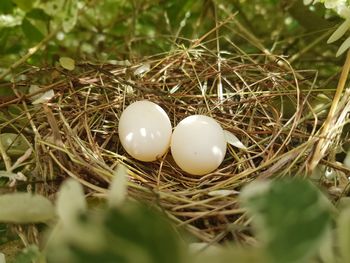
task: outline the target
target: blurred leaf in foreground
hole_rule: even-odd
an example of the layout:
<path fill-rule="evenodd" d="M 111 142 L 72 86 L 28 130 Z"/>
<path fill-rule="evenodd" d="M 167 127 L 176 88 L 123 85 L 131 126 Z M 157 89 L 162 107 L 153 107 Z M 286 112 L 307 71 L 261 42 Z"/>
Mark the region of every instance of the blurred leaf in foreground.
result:
<path fill-rule="evenodd" d="M 0 222 L 23 223 L 35 223 L 44 222 L 49 220 L 53 218 L 55 214 L 53 205 L 49 200 L 42 196 L 38 195 L 34 195 L 27 193 L 15 193 L 9 194 L 0 195 Z"/>
<path fill-rule="evenodd" d="M 13 262 L 14 263 L 28 263 L 39 262 L 38 259 L 39 259 L 41 254 L 38 247 L 34 245 L 30 245 L 30 246 L 24 249 L 18 254 Z"/>
<path fill-rule="evenodd" d="M 350 262 L 350 249 L 349 251 L 350 245 L 350 208 L 347 208 L 342 211 L 338 219 L 338 226 L 337 230 L 339 246 L 339 251 L 342 257 L 343 262 Z"/>
<path fill-rule="evenodd" d="M 51 232 L 48 245 L 48 262 L 55 263 L 59 263 L 63 262 L 68 263 L 92 263 L 99 262 L 110 263 L 114 262 L 161 263 L 165 262 L 170 263 L 184 262 L 182 246 L 175 232 L 163 216 L 149 207 L 135 202 L 123 202 L 123 205 L 108 207 L 86 210 L 85 204 L 82 200 L 83 196 L 83 189 L 77 181 L 69 180 L 62 185 L 57 202 L 58 208 L 58 213 L 61 220 Z M 118 174 L 122 180 L 126 172 L 125 168 L 121 166 Z M 117 202 L 119 205 L 119 198 L 118 194 Z"/>
<path fill-rule="evenodd" d="M 122 209 L 111 208 L 106 210 L 99 210 L 89 211 L 79 216 L 79 223 L 75 225 L 74 234 L 68 233 L 67 230 L 72 228 L 66 228 L 64 226 L 57 230 L 52 232 L 53 234 L 50 238 L 49 248 L 47 253 L 49 262 L 56 262 L 89 263 L 102 262 L 107 263 L 118 262 L 159 263 L 174 263 L 183 262 L 182 251 L 182 246 L 173 230 L 162 216 L 145 206 L 133 203 L 126 203 Z"/>
<path fill-rule="evenodd" d="M 330 205 L 325 197 L 309 181 L 298 179 L 288 179 L 268 182 L 256 182 L 249 185 L 244 189 L 241 196 L 242 202 L 252 216 L 253 224 L 256 228 L 257 235 L 270 257 L 272 262 L 300 263 L 304 262 L 312 256 L 316 254 L 319 247 L 325 237 L 330 225 L 331 218 Z"/>

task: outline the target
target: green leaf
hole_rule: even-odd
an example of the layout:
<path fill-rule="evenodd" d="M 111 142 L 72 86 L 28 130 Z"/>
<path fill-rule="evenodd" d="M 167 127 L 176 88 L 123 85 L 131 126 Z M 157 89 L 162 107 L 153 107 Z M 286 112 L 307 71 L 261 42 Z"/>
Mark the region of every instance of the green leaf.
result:
<path fill-rule="evenodd" d="M 64 68 L 68 70 L 70 70 L 70 71 L 75 69 L 75 61 L 72 59 L 68 57 L 61 57 L 59 60 L 60 65 Z"/>
<path fill-rule="evenodd" d="M 327 41 L 328 44 L 336 41 L 342 37 L 346 32 L 347 31 L 349 30 L 350 26 L 350 18 L 348 19 L 346 19 L 337 29 L 329 38 Z"/>
<path fill-rule="evenodd" d="M 34 195 L 27 193 L 16 193 L 12 194 L 8 194 L 0 195 L 0 222 L 23 223 L 34 223 L 45 222 L 53 218 L 55 214 L 53 205 L 48 199 L 40 195 Z"/>
<path fill-rule="evenodd" d="M 123 204 L 126 198 L 127 194 L 127 190 L 128 172 L 127 168 L 122 164 L 120 163 L 117 167 L 116 171 L 115 171 L 113 179 L 111 183 L 108 195 L 108 203 L 110 207 L 117 207 Z"/>
<path fill-rule="evenodd" d="M 21 25 L 22 21 L 25 16 L 25 14 L 23 11 L 17 10 L 18 11 L 13 14 L 0 15 L 0 28 L 7 27 L 15 27 Z"/>
<path fill-rule="evenodd" d="M 341 55 L 346 51 L 349 49 L 350 45 L 350 37 L 348 37 L 341 45 L 338 50 L 336 54 L 336 58 L 337 57 Z"/>
<path fill-rule="evenodd" d="M 61 229 L 54 231 L 55 235 L 50 237 L 50 243 L 48 253 L 48 262 L 56 263 L 67 262 L 76 262 L 93 263 L 98 262 L 111 263 L 116 262 L 131 263 L 135 262 L 140 263 L 174 263 L 183 262 L 183 249 L 182 245 L 179 241 L 176 234 L 162 215 L 147 207 L 142 205 L 129 202 L 118 209 L 113 208 L 105 209 L 95 209 L 79 215 L 73 229 L 72 227 L 68 227 L 69 232 L 63 224 Z"/>
<path fill-rule="evenodd" d="M 183 20 L 186 15 L 187 12 L 190 12 L 193 7 L 196 3 L 198 1 L 190 0 L 171 0 L 173 1 L 168 1 L 167 4 L 166 10 L 169 17 L 170 23 L 170 24 L 175 26 L 178 27 L 181 20 Z"/>
<path fill-rule="evenodd" d="M 34 42 L 38 42 L 44 37 L 42 33 L 27 19 L 24 19 L 22 23 L 22 29 L 25 35 L 29 40 Z"/>
<path fill-rule="evenodd" d="M 0 89 L 0 96 L 10 96 L 14 95 L 14 93 L 12 89 L 10 88 L 12 87 L 4 87 Z M 1 31 L 0 33 L 1 35 Z"/>
<path fill-rule="evenodd" d="M 1 0 L 0 3 L 0 14 L 8 14 L 12 13 L 14 6 L 12 0 Z"/>
<path fill-rule="evenodd" d="M 308 181 L 299 179 L 288 179 L 269 182 L 256 182 L 246 187 L 243 191 L 241 196 L 242 202 L 252 217 L 253 223 L 256 229 L 257 234 L 271 258 L 271 262 L 283 262 L 290 263 L 299 262 L 304 262 L 311 256 L 315 255 L 327 232 L 331 219 L 330 205 L 326 198 Z"/>
<path fill-rule="evenodd" d="M 48 1 L 40 3 L 39 8 L 40 8 L 45 11 L 48 15 L 53 16 L 57 15 L 58 14 L 62 11 L 65 1 L 66 0 L 50 0 L 52 1 Z"/>
<path fill-rule="evenodd" d="M 46 14 L 43 10 L 38 8 L 36 8 L 32 9 L 30 12 L 29 11 L 26 15 L 27 18 L 32 19 L 44 21 L 48 21 L 50 20 L 50 16 Z"/>
<path fill-rule="evenodd" d="M 19 8 L 26 12 L 27 12 L 32 9 L 36 1 L 34 0 L 12 0 Z"/>
<path fill-rule="evenodd" d="M 62 184 L 58 193 L 57 200 L 56 209 L 57 207 L 57 213 L 59 217 L 62 221 L 65 226 L 70 226 L 74 225 L 77 217 L 82 213 L 86 211 L 87 206 L 82 186 L 79 182 L 73 179 L 68 179 Z"/>
<path fill-rule="evenodd" d="M 24 249 L 18 254 L 13 262 L 14 263 L 30 263 L 37 262 L 37 261 L 40 257 L 41 254 L 38 247 L 34 245 L 30 245 L 30 246 Z"/>
<path fill-rule="evenodd" d="M 65 11 L 63 17 L 62 15 L 63 21 L 63 23 L 62 23 L 64 31 L 67 32 L 71 31 L 75 26 L 77 21 L 78 13 L 78 1 L 76 0 L 67 0 L 64 11 Z"/>
<path fill-rule="evenodd" d="M 342 211 L 339 216 L 337 223 L 337 233 L 339 245 L 339 251 L 341 255 L 342 259 L 342 262 L 350 262 L 350 250 L 349 252 L 350 244 L 350 208 L 347 208 Z"/>
<path fill-rule="evenodd" d="M 18 156 L 22 155 L 28 150 L 29 146 L 26 141 L 21 135 L 12 133 L 4 133 L 0 134 L 0 141 L 3 147 L 9 156 Z"/>
<path fill-rule="evenodd" d="M 202 249 L 196 253 L 194 259 L 189 261 L 195 263 L 211 263 L 215 262 L 216 263 L 269 263 L 266 258 L 262 251 L 256 248 L 248 247 L 244 248 L 239 246 L 227 246 L 213 247 L 213 244 L 208 244 L 205 250 Z"/>

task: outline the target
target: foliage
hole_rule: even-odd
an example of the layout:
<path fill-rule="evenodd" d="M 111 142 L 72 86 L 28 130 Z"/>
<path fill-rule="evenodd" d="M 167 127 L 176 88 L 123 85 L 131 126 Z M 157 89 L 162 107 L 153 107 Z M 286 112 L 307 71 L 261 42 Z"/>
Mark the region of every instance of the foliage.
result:
<path fill-rule="evenodd" d="M 313 4 L 320 3 L 324 3 L 324 6 L 329 9 L 333 10 L 340 16 L 346 20 L 338 27 L 338 28 L 330 37 L 327 42 L 332 43 L 338 40 L 342 37 L 343 37 L 350 27 L 350 8 L 349 4 L 347 0 L 303 0 L 306 5 L 313 3 Z M 350 37 L 348 37 L 341 45 L 338 50 L 336 56 L 338 56 L 344 53 L 350 46 Z"/>
<path fill-rule="evenodd" d="M 329 233 L 331 225 L 331 205 L 319 190 L 308 181 L 297 179 L 279 180 L 253 183 L 244 189 L 241 196 L 242 204 L 248 211 L 258 238 L 259 246 L 253 247 L 246 246 L 240 247 L 229 243 L 222 247 L 210 247 L 199 251 L 187 250 L 184 241 L 180 241 L 179 236 L 163 215 L 152 208 L 129 200 L 124 201 L 123 205 L 111 206 L 104 204 L 88 209 L 83 198 L 81 186 L 75 181 L 70 180 L 64 183 L 60 191 L 57 203 L 59 220 L 50 230 L 47 239 L 46 249 L 40 253 L 34 245 L 26 249 L 18 255 L 16 262 L 29 262 L 28 257 L 32 259 L 47 258 L 47 262 L 152 262 L 213 262 L 228 262 L 234 258 L 240 262 L 281 262 L 292 263 L 309 262 L 318 255 L 324 260 L 332 258 L 336 262 L 346 262 L 349 257 L 348 248 L 350 244 L 349 223 L 350 214 L 348 205 L 338 217 L 337 243 L 340 253 L 335 253 L 333 237 Z M 321 245 L 323 249 L 322 254 L 318 249 Z"/>
<path fill-rule="evenodd" d="M 273 262 L 306 262 L 305 259 L 311 255 L 315 255 L 319 246 L 326 234 L 330 223 L 330 204 L 328 200 L 317 191 L 309 182 L 295 179 L 286 179 L 288 180 L 269 182 L 256 182 L 248 186 L 243 192 L 241 197 L 251 215 L 254 215 L 254 224 L 257 230 L 258 236 L 263 243 L 270 255 Z"/>
<path fill-rule="evenodd" d="M 310 10 L 299 4 L 301 0 L 287 1 L 281 0 L 245 1 L 241 0 L 229 1 L 222 0 L 218 1 L 204 0 L 197 1 L 189 0 L 176 1 L 148 0 L 136 1 L 114 0 L 101 1 L 95 0 L 55 0 L 49 1 L 39 0 L 31 1 L 9 0 L 2 0 L 0 4 L 0 55 L 0 73 L 19 60 L 22 56 L 30 51 L 45 39 L 50 40 L 41 46 L 40 50 L 30 56 L 24 62 L 37 66 L 55 66 L 59 57 L 69 57 L 79 61 L 84 60 L 99 62 L 110 62 L 122 60 L 132 60 L 157 53 L 170 51 L 174 46 L 181 45 L 188 46 L 192 39 L 198 39 L 215 27 L 218 22 L 225 21 L 236 12 L 240 13 L 233 18 L 240 22 L 242 27 L 254 34 L 267 49 L 273 50 L 276 54 L 293 55 L 314 41 L 318 36 L 319 32 L 325 30 L 334 25 L 335 17 L 330 15 L 324 20 L 324 10 L 317 8 Z M 234 19 L 228 19 L 229 23 L 219 28 L 219 37 L 233 40 L 243 50 L 247 52 L 261 52 L 261 46 L 245 36 L 240 27 L 232 23 Z M 301 62 L 306 61 L 321 54 L 324 56 L 324 50 L 332 50 L 332 46 L 328 47 L 318 41 Z M 216 48 L 215 39 L 218 35 L 214 32 L 205 39 L 205 43 L 211 48 Z M 220 49 L 229 49 L 229 46 L 221 46 Z M 21 72 L 20 68 L 14 72 Z"/>
<path fill-rule="evenodd" d="M 0 215 L 0 222 L 26 223 L 31 223 L 44 222 L 49 220 L 54 217 L 54 210 L 52 205 L 50 201 L 44 197 L 39 195 L 32 195 L 28 193 L 16 193 L 14 194 L 5 194 L 0 196 L 0 204 L 1 208 Z M 16 203 L 16 206 L 12 205 Z"/>

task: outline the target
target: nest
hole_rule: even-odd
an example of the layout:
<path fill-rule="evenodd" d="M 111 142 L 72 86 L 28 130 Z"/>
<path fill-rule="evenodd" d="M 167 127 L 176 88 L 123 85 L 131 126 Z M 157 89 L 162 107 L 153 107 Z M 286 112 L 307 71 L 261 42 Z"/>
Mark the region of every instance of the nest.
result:
<path fill-rule="evenodd" d="M 49 195 L 54 194 L 60 182 L 69 176 L 77 179 L 85 186 L 89 197 L 103 197 L 115 173 L 116 166 L 121 163 L 128 167 L 128 194 L 130 198 L 158 205 L 180 227 L 184 227 L 201 240 L 207 242 L 220 241 L 226 238 L 249 241 L 249 234 L 244 231 L 245 222 L 244 213 L 238 203 L 238 194 L 243 186 L 255 179 L 298 174 L 305 174 L 305 162 L 315 142 L 312 138 L 318 130 L 323 117 L 310 109 L 309 101 L 312 97 L 312 72 L 297 72 L 280 58 L 271 60 L 268 56 L 259 54 L 250 56 L 229 53 L 219 56 L 202 47 L 186 50 L 176 50 L 169 54 L 155 56 L 128 65 L 80 63 L 73 72 L 58 68 L 33 68 L 26 72 L 26 80 L 16 83 L 15 89 L 37 83 L 43 91 L 52 89 L 56 95 L 50 102 L 39 105 L 30 105 L 30 96 L 18 96 L 2 105 L 18 104 L 24 110 L 22 114 L 2 127 L 3 131 L 15 129 L 27 138 L 35 149 L 29 176 L 37 191 Z M 246 148 L 240 148 L 230 145 L 223 163 L 217 170 L 204 176 L 191 176 L 182 171 L 174 162 L 170 152 L 155 162 L 146 163 L 135 160 L 126 153 L 120 144 L 117 131 L 118 120 L 124 108 L 132 102 L 145 99 L 157 103 L 167 112 L 174 128 L 183 118 L 193 114 L 204 114 L 212 117 L 220 123 L 223 128 L 236 136 Z M 23 129 L 14 128 L 19 122 L 27 124 Z M 45 85 L 42 79 L 49 79 Z"/>

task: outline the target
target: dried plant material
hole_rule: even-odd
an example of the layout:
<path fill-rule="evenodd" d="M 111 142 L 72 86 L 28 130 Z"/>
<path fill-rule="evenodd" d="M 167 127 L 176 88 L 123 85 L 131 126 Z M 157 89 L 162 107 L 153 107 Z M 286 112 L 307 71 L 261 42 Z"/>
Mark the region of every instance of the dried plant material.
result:
<path fill-rule="evenodd" d="M 146 64 L 143 64 L 137 68 L 134 72 L 134 75 L 137 76 L 141 75 L 149 71 L 150 69 L 150 64 L 148 63 L 144 63 Z"/>
<path fill-rule="evenodd" d="M 53 90 L 49 90 L 45 92 L 39 97 L 32 102 L 33 105 L 45 103 L 51 100 L 54 96 L 55 95 Z"/>
<path fill-rule="evenodd" d="M 244 146 L 242 142 L 231 132 L 226 130 L 224 130 L 225 135 L 227 142 L 228 143 L 240 149 L 245 149 L 243 150 L 247 149 L 246 146 Z"/>
<path fill-rule="evenodd" d="M 209 196 L 215 196 L 224 197 L 226 196 L 239 194 L 239 192 L 235 190 L 215 190 L 208 193 Z"/>
<path fill-rule="evenodd" d="M 297 72 L 292 67 L 282 66 L 265 55 L 252 55 L 221 51 L 220 72 L 218 71 L 218 55 L 208 51 L 197 41 L 196 46 L 188 50 L 180 49 L 166 55 L 152 56 L 132 65 L 114 64 L 95 65 L 89 63 L 76 65 L 76 72 L 61 71 L 62 78 L 48 83 L 48 87 L 54 91 L 55 99 L 42 109 L 28 104 L 28 112 L 22 117 L 26 124 L 30 116 L 31 126 L 26 125 L 26 129 L 35 131 L 25 135 L 39 150 L 28 159 L 41 168 L 38 172 L 38 178 L 61 178 L 72 177 L 84 185 L 87 195 L 108 197 L 108 189 L 117 194 L 116 200 L 109 203 L 122 203 L 123 198 L 128 197 L 154 205 L 159 204 L 165 212 L 180 225 L 185 227 L 202 242 L 211 242 L 219 237 L 226 238 L 227 222 L 244 221 L 244 211 L 238 207 L 238 191 L 249 182 L 259 177 L 272 177 L 286 175 L 297 172 L 304 173 L 306 159 L 315 143 L 315 134 L 319 129 L 318 123 L 323 121 L 324 117 L 315 113 L 310 114 L 303 105 L 310 105 L 308 85 L 301 76 L 303 72 Z M 170 152 L 154 162 L 146 163 L 131 158 L 122 147 L 116 130 L 123 108 L 138 100 L 148 100 L 162 106 L 174 127 L 182 120 L 191 115 L 199 114 L 212 117 L 227 131 L 234 131 L 227 140 L 234 147 L 229 147 L 222 164 L 210 174 L 194 177 L 183 172 L 175 163 Z M 118 177 L 124 182 L 111 182 L 122 163 L 128 171 L 125 177 Z M 30 73 L 27 81 L 33 76 L 49 75 L 57 69 L 46 69 L 38 73 Z M 293 107 L 293 113 L 289 115 L 283 113 L 285 100 Z M 235 234 L 244 241 L 248 236 L 238 230 Z M 222 89 L 217 88 L 220 73 Z M 304 88 L 299 90 L 299 82 L 303 82 Z M 12 129 L 9 124 L 5 129 Z"/>

